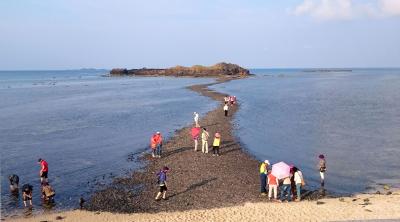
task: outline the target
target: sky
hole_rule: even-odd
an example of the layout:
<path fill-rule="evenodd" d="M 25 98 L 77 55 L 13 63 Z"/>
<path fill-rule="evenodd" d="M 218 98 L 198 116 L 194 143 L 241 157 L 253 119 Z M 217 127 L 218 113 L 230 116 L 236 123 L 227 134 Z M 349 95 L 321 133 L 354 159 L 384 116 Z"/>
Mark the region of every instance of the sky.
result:
<path fill-rule="evenodd" d="M 224 61 L 238 64 L 247 68 L 289 68 L 388 67 L 400 67 L 400 0 L 214 0 L 112 0 L 0 0 L 0 70 L 64 69 L 87 68 L 112 68 L 117 67 L 134 68 L 151 67 L 158 68 L 179 65 L 210 65 Z"/>

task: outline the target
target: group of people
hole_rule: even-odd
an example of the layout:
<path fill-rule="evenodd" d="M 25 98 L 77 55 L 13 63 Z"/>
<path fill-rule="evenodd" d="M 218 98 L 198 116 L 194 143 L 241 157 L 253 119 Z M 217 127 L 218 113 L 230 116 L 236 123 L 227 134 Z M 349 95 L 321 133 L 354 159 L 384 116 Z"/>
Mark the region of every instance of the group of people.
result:
<path fill-rule="evenodd" d="M 44 202 L 49 203 L 53 203 L 53 199 L 55 195 L 55 191 L 54 190 L 50 185 L 48 181 L 48 164 L 45 160 L 40 158 L 38 161 L 41 167 L 39 172 L 41 187 L 41 195 Z M 22 192 L 23 202 L 25 207 L 27 207 L 29 202 L 29 207 L 33 206 L 32 202 L 33 186 L 28 183 L 23 185 L 21 190 Z M 19 195 L 19 176 L 15 174 L 9 175 L 10 192 L 15 195 Z"/>
<path fill-rule="evenodd" d="M 301 193 L 302 189 L 305 185 L 305 181 L 302 172 L 296 166 L 290 165 L 290 174 L 283 178 L 277 178 L 271 170 L 269 161 L 266 160 L 260 164 L 260 168 L 259 170 L 260 174 L 261 190 L 261 195 L 265 197 L 268 193 L 268 200 L 278 201 L 279 202 L 300 201 L 301 199 Z M 324 187 L 325 182 L 326 162 L 325 156 L 321 153 L 318 157 L 319 159 L 318 169 L 320 174 L 321 182 L 321 187 Z M 278 191 L 280 195 L 278 200 Z M 268 192 L 266 191 L 268 187 Z"/>
<path fill-rule="evenodd" d="M 194 143 L 194 151 L 197 152 L 198 150 L 199 141 L 201 138 L 201 151 L 206 154 L 209 153 L 209 142 L 210 134 L 205 127 L 201 128 L 199 122 L 199 115 L 196 111 L 193 114 L 194 125 L 191 129 L 190 133 L 192 139 Z M 167 173 L 170 169 L 165 165 L 157 174 L 157 183 L 159 187 L 159 191 L 154 199 L 157 200 L 166 199 L 167 185 L 166 181 L 167 179 Z M 162 137 L 160 132 L 156 132 L 151 138 L 150 146 L 152 150 L 152 156 L 160 158 L 161 157 L 162 141 Z M 213 156 L 220 156 L 221 135 L 219 132 L 215 132 L 212 147 Z M 228 116 L 228 111 L 229 109 L 228 104 L 233 105 L 236 103 L 236 96 L 228 96 L 224 98 L 224 104 L 223 108 L 225 116 Z"/>

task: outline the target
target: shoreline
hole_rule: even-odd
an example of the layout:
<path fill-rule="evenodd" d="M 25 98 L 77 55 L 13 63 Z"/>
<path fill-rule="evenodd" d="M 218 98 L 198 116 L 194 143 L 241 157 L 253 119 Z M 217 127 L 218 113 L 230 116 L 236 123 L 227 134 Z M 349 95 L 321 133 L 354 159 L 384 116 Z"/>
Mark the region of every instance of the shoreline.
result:
<path fill-rule="evenodd" d="M 210 90 L 208 86 L 214 85 L 233 80 L 239 78 L 219 78 L 213 83 L 188 86 L 187 88 L 209 98 L 220 101 L 216 109 L 210 111 L 199 120 L 201 127 L 206 127 L 210 134 L 209 146 L 212 142 L 213 134 L 218 130 L 222 135 L 221 146 L 220 150 L 221 156 L 215 157 L 210 153 L 204 154 L 200 151 L 194 152 L 193 143 L 189 136 L 190 126 L 177 130 L 174 135 L 163 145 L 163 155 L 161 159 L 152 159 L 149 153 L 141 157 L 141 161 L 146 161 L 145 167 L 134 171 L 130 178 L 117 178 L 104 190 L 97 191 L 94 195 L 87 210 L 70 210 L 38 215 L 27 218 L 5 218 L 6 220 L 25 221 L 48 221 L 52 220 L 75 221 L 162 221 L 166 220 L 171 221 L 193 220 L 198 221 L 224 221 L 228 219 L 235 221 L 259 221 L 268 218 L 275 220 L 283 219 L 288 220 L 312 220 L 387 219 L 400 218 L 400 193 L 394 191 L 392 195 L 362 194 L 348 197 L 324 198 L 317 201 L 304 201 L 297 203 L 283 204 L 267 202 L 267 197 L 259 197 L 259 177 L 258 173 L 259 161 L 246 151 L 234 135 L 232 121 L 239 105 L 230 107 L 228 119 L 223 116 L 222 106 L 224 94 Z M 171 169 L 168 175 L 168 200 L 157 202 L 153 200 L 158 190 L 154 174 L 165 165 Z M 134 194 L 131 190 L 140 191 Z M 108 203 L 104 205 L 95 205 L 101 203 Z M 328 215 L 337 213 L 334 217 Z"/>

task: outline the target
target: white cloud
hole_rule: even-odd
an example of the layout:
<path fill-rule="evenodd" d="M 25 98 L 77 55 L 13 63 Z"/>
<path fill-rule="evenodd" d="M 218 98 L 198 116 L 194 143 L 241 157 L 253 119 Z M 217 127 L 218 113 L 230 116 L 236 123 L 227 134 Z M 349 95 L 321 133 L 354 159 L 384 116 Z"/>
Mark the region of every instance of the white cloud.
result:
<path fill-rule="evenodd" d="M 310 16 L 318 20 L 347 20 L 366 17 L 373 18 L 378 18 L 392 16 L 400 16 L 400 0 L 383 0 L 367 1 L 345 0 L 305 0 L 300 4 L 295 7 L 295 8 L 290 11 L 296 16 L 306 15 Z"/>
<path fill-rule="evenodd" d="M 383 14 L 391 16 L 400 16 L 400 0 L 380 0 L 380 8 Z"/>

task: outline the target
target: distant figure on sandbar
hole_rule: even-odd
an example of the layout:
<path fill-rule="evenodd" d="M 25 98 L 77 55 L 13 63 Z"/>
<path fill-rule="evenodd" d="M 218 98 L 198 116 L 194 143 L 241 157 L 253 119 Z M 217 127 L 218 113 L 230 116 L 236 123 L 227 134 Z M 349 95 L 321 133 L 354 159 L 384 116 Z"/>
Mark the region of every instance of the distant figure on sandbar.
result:
<path fill-rule="evenodd" d="M 201 128 L 196 125 L 196 126 L 191 129 L 191 134 L 192 138 L 194 141 L 194 151 L 197 151 L 198 146 L 198 142 L 200 135 Z"/>
<path fill-rule="evenodd" d="M 197 127 L 199 124 L 199 114 L 196 112 L 194 112 L 193 116 L 194 114 L 194 121 Z"/>
<path fill-rule="evenodd" d="M 228 108 L 229 110 L 228 104 L 225 104 L 223 108 L 225 116 L 227 117 L 228 115 Z"/>
<path fill-rule="evenodd" d="M 19 177 L 17 175 L 13 174 L 11 175 L 9 175 L 10 191 L 10 192 L 14 194 L 18 194 L 19 184 Z"/>
<path fill-rule="evenodd" d="M 29 201 L 31 208 L 33 204 L 32 203 L 32 193 L 33 189 L 32 185 L 28 184 L 24 184 L 22 187 L 23 202 L 25 207 L 27 207 L 27 201 Z"/>
<path fill-rule="evenodd" d="M 41 166 L 40 172 L 39 172 L 41 183 L 44 182 L 48 182 L 48 163 L 43 159 L 39 158 L 38 161 L 38 162 Z"/>
<path fill-rule="evenodd" d="M 229 98 L 230 97 L 226 96 L 224 98 L 224 103 L 227 104 L 228 104 L 229 100 Z"/>
<path fill-rule="evenodd" d="M 168 199 L 166 198 L 167 188 L 167 173 L 169 170 L 169 168 L 165 166 L 157 174 L 158 179 L 157 182 L 159 186 L 159 190 L 160 189 L 155 198 L 156 201 L 160 200 L 162 195 L 162 199 L 164 200 Z"/>
<path fill-rule="evenodd" d="M 320 154 L 319 157 L 319 164 L 318 166 L 320 174 L 321 182 L 321 187 L 324 187 L 325 183 L 325 173 L 327 168 L 326 167 L 326 160 L 324 155 L 322 154 Z"/>
<path fill-rule="evenodd" d="M 201 135 L 202 143 L 202 152 L 204 153 L 208 153 L 208 144 L 209 134 L 206 129 L 207 128 L 203 128 L 203 131 Z"/>
<path fill-rule="evenodd" d="M 267 183 L 267 177 L 269 164 L 270 164 L 268 160 L 266 160 L 260 164 L 260 170 L 259 168 L 260 177 L 260 181 L 261 187 L 260 191 L 262 196 L 266 196 L 267 194 L 267 189 L 266 191 Z"/>
<path fill-rule="evenodd" d="M 221 137 L 220 133 L 216 132 L 218 133 L 215 133 L 215 135 L 213 143 L 213 156 L 219 156 L 219 152 Z"/>
<path fill-rule="evenodd" d="M 42 196 L 43 200 L 49 203 L 52 203 L 54 199 L 55 193 L 54 189 L 52 188 L 48 182 L 43 182 L 42 185 Z"/>

